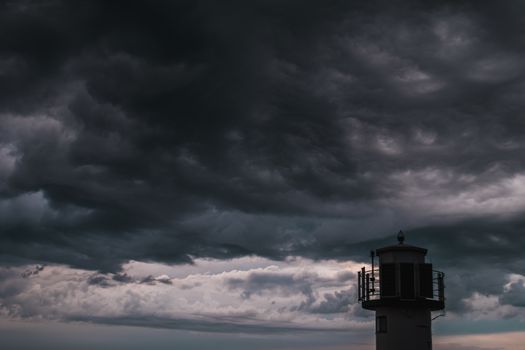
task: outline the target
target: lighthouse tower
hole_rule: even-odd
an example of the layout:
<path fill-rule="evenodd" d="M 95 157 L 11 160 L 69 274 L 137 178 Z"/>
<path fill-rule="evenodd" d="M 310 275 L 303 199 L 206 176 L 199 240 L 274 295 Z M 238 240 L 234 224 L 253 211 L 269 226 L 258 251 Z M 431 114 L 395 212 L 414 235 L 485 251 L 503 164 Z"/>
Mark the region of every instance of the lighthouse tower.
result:
<path fill-rule="evenodd" d="M 444 273 L 433 270 L 432 264 L 425 263 L 426 249 L 404 244 L 404 235 L 401 230 L 398 235 L 398 244 L 381 248 L 371 252 L 372 266 L 368 271 L 363 267 L 358 274 L 358 295 L 359 301 L 364 309 L 376 311 L 376 350 L 432 350 L 431 311 L 443 310 L 445 306 L 444 289 Z M 377 269 L 375 262 L 376 255 L 379 260 Z"/>

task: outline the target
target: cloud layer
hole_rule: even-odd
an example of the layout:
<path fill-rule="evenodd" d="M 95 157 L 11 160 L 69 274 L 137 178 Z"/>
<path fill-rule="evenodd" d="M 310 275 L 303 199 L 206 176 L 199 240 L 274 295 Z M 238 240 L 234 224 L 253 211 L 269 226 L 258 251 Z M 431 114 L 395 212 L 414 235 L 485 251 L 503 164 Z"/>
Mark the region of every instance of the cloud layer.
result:
<path fill-rule="evenodd" d="M 352 276 L 245 269 L 237 273 L 220 271 L 233 259 L 264 257 L 278 263 L 294 257 L 342 264 L 365 260 L 369 250 L 392 242 L 391 233 L 406 228 L 408 242 L 428 247 L 436 267 L 447 272 L 448 307 L 453 313 L 473 315 L 478 308 L 495 317 L 519 317 L 523 307 L 525 181 L 524 152 L 525 63 L 524 5 L 516 0 L 497 5 L 482 1 L 424 3 L 416 1 L 323 2 L 277 1 L 228 2 L 158 1 L 154 6 L 132 1 L 120 2 L 92 1 L 80 4 L 50 1 L 5 1 L 0 6 L 0 261 L 3 276 L 0 288 L 0 301 L 5 314 L 22 318 L 41 314 L 62 319 L 84 317 L 117 324 L 127 317 L 148 317 L 150 323 L 163 323 L 167 316 L 156 313 L 169 298 L 164 294 L 176 287 L 180 297 L 209 282 L 232 299 L 217 301 L 218 305 L 257 305 L 274 294 L 279 297 L 264 317 L 257 313 L 257 324 L 300 316 L 310 320 L 331 317 L 360 317 L 353 304 Z M 187 264 L 207 258 L 215 259 L 214 275 L 195 279 L 156 271 L 132 277 L 126 271 L 130 261 L 155 264 Z M 211 307 L 208 300 L 196 299 L 184 315 L 182 303 L 177 306 L 180 321 L 199 315 L 197 305 Z M 110 314 L 99 300 L 121 296 Z M 83 295 L 82 305 L 60 291 L 68 288 Z M 54 269 L 62 271 L 46 282 L 39 277 Z M 240 314 L 245 322 L 252 315 L 248 306 Z"/>
<path fill-rule="evenodd" d="M 190 2 L 160 2 L 154 8 L 126 2 L 125 9 L 102 1 L 77 6 L 55 1 L 37 2 L 4 2 L 2 14 L 2 67 L 2 92 L 0 130 L 2 248 L 5 259 L 32 259 L 112 271 L 130 259 L 182 263 L 196 256 L 231 257 L 253 254 L 277 258 L 289 255 L 330 256 L 329 248 L 386 234 L 396 226 L 413 227 L 468 218 L 517 215 L 524 210 L 525 179 L 521 160 L 523 128 L 519 115 L 523 105 L 522 38 L 512 30 L 522 23 L 514 15 L 520 5 L 511 1 L 497 8 L 487 4 L 474 7 L 466 3 L 427 6 L 415 3 L 368 5 L 333 1 L 322 6 L 292 2 L 278 6 L 270 2 L 195 5 Z"/>
<path fill-rule="evenodd" d="M 10 268 L 1 270 L 0 295 L 0 314 L 16 319 L 75 321 L 215 332 L 268 333 L 311 332 L 319 331 L 328 332 L 358 331 L 370 328 L 372 324 L 370 317 L 361 313 L 360 307 L 356 304 L 355 275 L 351 272 L 358 265 L 333 261 L 314 262 L 310 260 L 300 259 L 277 262 L 259 258 L 242 258 L 227 263 L 229 268 L 213 273 L 207 269 L 214 261 L 199 260 L 195 265 L 181 268 L 155 264 L 133 263 L 126 265 L 126 272 L 119 274 L 101 274 L 58 266 L 37 266 L 31 269 Z M 351 314 L 356 314 L 357 318 L 352 320 Z M 174 273 L 179 276 L 168 276 Z"/>

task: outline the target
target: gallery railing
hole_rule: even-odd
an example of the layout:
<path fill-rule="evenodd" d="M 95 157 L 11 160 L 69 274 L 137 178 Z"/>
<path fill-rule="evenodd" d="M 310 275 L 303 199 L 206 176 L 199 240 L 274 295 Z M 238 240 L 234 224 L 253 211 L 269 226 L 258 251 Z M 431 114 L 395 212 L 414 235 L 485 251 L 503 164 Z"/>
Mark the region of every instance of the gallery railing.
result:
<path fill-rule="evenodd" d="M 358 301 L 360 302 L 372 300 L 377 300 L 389 298 L 404 298 L 400 291 L 401 288 L 395 286 L 393 294 L 391 291 L 388 295 L 383 295 L 381 289 L 380 269 L 367 270 L 363 267 L 358 273 Z M 422 298 L 432 300 L 441 301 L 445 301 L 444 290 L 444 273 L 436 270 L 428 270 L 431 271 L 431 286 L 427 292 L 423 293 L 421 289 L 420 284 L 415 282 L 419 282 L 422 275 L 415 274 L 413 281 L 414 289 L 413 298 Z"/>

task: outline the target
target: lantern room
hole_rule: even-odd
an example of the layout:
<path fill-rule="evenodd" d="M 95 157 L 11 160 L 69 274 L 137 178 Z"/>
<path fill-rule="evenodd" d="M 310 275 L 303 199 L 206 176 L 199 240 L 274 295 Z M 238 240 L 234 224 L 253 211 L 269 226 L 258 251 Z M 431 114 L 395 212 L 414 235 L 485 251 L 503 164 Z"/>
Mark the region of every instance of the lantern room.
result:
<path fill-rule="evenodd" d="M 371 252 L 372 268 L 368 271 L 363 268 L 358 274 L 358 296 L 363 308 L 373 310 L 378 307 L 397 304 L 418 305 L 434 310 L 440 310 L 444 308 L 444 273 L 434 270 L 432 264 L 426 262 L 427 249 L 404 244 L 404 235 L 401 230 L 398 236 L 399 244 L 381 248 Z M 378 270 L 376 267 L 375 260 L 376 256 L 378 260 Z"/>

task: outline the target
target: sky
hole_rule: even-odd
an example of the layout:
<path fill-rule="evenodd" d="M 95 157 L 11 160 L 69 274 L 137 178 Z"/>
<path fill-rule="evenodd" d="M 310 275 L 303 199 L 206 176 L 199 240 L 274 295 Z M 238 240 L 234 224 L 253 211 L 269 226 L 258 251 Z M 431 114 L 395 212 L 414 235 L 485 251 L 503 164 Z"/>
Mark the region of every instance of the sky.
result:
<path fill-rule="evenodd" d="M 353 1 L 341 0 L 121 1 L 0 1 L 0 336 L 7 349 L 189 349 L 370 350 L 374 348 L 374 315 L 357 304 L 355 272 L 368 263 L 369 250 L 395 243 L 396 231 L 404 229 L 407 243 L 429 248 L 428 260 L 446 274 L 446 315 L 432 322 L 434 350 L 516 350 L 525 343 L 525 117 L 525 3 L 521 1 Z"/>

